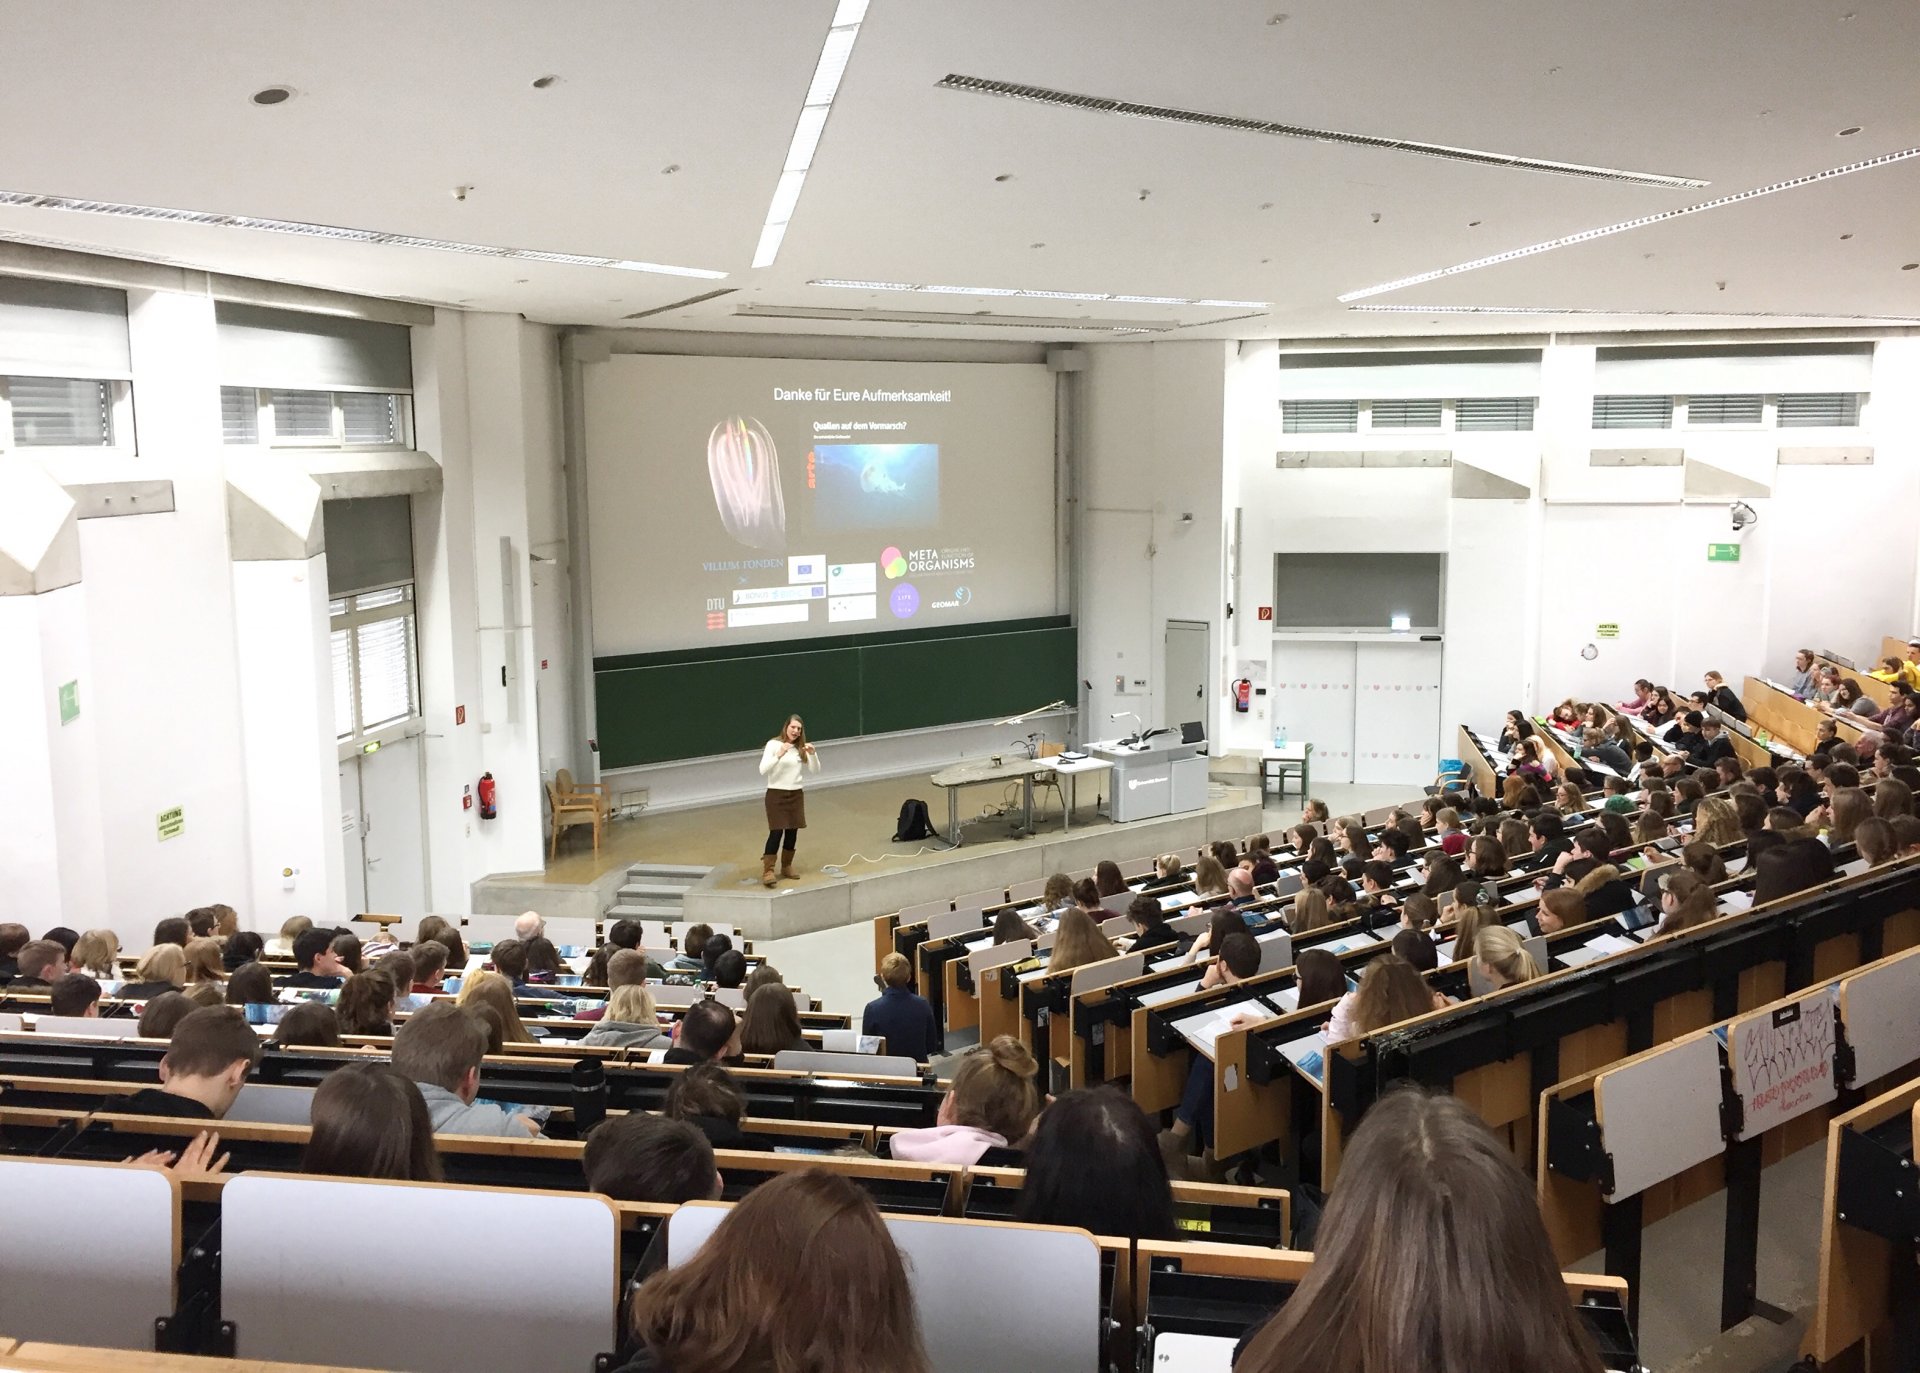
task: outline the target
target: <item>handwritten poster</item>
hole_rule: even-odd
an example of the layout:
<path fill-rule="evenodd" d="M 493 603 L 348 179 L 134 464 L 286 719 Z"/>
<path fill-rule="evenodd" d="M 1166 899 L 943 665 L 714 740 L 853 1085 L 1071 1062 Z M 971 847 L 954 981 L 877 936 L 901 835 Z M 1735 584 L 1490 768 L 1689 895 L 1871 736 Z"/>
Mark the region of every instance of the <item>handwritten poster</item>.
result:
<path fill-rule="evenodd" d="M 1831 987 L 1822 986 L 1793 1003 L 1738 1020 L 1730 1027 L 1728 1054 L 1734 1089 L 1743 1106 L 1744 1118 L 1740 1139 L 1746 1141 L 1807 1111 L 1834 1100 L 1837 1093 L 1834 1071 L 1834 1008 Z"/>

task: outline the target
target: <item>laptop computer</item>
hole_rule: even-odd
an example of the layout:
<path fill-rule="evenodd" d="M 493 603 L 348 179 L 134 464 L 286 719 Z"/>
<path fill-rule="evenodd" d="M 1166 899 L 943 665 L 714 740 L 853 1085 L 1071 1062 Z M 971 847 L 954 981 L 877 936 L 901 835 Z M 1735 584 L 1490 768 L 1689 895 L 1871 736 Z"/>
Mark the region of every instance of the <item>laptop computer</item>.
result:
<path fill-rule="evenodd" d="M 1205 742 L 1205 727 L 1203 721 L 1184 722 L 1180 727 L 1182 742 L 1188 744 L 1197 744 Z"/>

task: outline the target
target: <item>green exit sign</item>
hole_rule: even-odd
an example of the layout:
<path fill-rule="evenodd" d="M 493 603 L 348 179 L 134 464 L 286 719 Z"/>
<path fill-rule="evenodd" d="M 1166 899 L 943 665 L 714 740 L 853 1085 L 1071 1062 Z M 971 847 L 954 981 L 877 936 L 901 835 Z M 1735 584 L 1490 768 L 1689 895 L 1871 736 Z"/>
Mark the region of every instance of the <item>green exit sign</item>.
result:
<path fill-rule="evenodd" d="M 1740 558 L 1740 545 L 1736 543 L 1708 543 L 1708 562 L 1738 562 Z"/>

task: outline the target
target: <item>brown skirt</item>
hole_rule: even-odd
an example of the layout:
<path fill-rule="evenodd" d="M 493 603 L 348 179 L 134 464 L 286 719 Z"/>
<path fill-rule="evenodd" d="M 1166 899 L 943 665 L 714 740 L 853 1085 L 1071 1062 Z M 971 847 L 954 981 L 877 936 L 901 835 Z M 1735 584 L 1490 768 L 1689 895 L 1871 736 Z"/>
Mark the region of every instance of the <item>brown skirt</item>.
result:
<path fill-rule="evenodd" d="M 765 792 L 765 803 L 768 827 L 775 830 L 806 828 L 804 793 L 801 789 L 770 789 Z"/>

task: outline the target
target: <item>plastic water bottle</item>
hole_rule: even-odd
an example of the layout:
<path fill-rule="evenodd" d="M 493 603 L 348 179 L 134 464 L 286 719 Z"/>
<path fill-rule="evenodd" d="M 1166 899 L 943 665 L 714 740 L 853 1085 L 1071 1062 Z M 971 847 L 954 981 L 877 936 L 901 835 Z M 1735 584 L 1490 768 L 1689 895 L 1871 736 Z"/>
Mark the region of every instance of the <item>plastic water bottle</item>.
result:
<path fill-rule="evenodd" d="M 1284 749 L 1287 745 L 1287 730 L 1283 724 L 1276 723 L 1273 736 L 1273 746 L 1277 749 Z"/>

